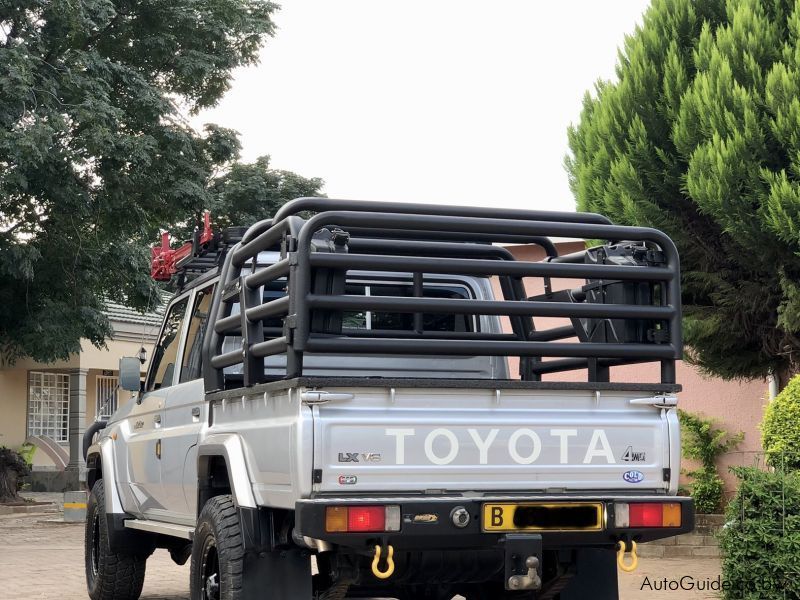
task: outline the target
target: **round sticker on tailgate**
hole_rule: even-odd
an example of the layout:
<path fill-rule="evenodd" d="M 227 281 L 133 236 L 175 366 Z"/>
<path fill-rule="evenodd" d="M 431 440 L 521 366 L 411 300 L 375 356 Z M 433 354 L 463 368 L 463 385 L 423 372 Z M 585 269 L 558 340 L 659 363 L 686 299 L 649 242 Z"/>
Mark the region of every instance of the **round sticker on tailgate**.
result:
<path fill-rule="evenodd" d="M 626 482 L 631 483 L 641 483 L 644 479 L 644 475 L 642 472 L 635 470 L 630 470 L 623 473 L 623 478 Z"/>

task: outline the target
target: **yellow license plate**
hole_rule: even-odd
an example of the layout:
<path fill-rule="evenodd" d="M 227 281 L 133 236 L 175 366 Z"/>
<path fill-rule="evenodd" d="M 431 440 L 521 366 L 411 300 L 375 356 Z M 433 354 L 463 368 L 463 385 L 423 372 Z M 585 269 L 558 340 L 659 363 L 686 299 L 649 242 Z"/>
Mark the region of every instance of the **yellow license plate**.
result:
<path fill-rule="evenodd" d="M 483 530 L 488 532 L 493 531 L 575 531 L 602 530 L 604 523 L 604 512 L 602 503 L 488 503 L 483 505 Z"/>

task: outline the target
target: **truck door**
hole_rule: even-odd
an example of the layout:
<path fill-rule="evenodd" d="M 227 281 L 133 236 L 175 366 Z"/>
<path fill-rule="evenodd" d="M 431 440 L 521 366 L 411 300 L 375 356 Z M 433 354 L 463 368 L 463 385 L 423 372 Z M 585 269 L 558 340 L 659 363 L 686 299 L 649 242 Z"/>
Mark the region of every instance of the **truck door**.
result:
<path fill-rule="evenodd" d="M 204 398 L 204 383 L 201 377 L 202 344 L 208 319 L 214 285 L 196 291 L 193 297 L 191 314 L 187 323 L 187 335 L 181 353 L 177 383 L 169 390 L 166 398 L 165 425 L 162 434 L 161 478 L 164 496 L 164 508 L 170 512 L 173 520 L 184 520 L 189 524 L 194 524 L 197 512 L 196 486 L 197 482 L 197 443 L 200 431 L 208 420 Z"/>
<path fill-rule="evenodd" d="M 156 519 L 164 509 L 164 495 L 161 477 L 162 440 L 165 423 L 165 409 L 168 393 L 177 379 L 176 368 L 189 299 L 188 294 L 174 300 L 167 312 L 159 338 L 154 350 L 145 385 L 145 390 L 128 416 L 123 430 L 127 437 L 126 444 L 128 451 L 128 472 L 130 487 L 143 515 Z"/>

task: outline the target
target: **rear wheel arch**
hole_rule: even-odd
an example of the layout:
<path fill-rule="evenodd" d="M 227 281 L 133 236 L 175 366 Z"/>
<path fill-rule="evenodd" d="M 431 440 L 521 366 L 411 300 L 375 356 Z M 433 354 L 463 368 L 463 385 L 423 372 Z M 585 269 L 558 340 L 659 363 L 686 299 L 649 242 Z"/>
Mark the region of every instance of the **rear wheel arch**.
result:
<path fill-rule="evenodd" d="M 255 505 L 249 479 L 242 480 L 243 463 L 239 465 L 232 465 L 230 455 L 213 453 L 206 447 L 198 453 L 197 518 L 209 502 L 223 496 L 230 497 L 240 520 L 244 546 L 249 551 L 271 551 L 278 545 L 291 546 L 291 538 L 295 520 L 294 511 Z M 240 480 L 233 480 L 237 473 Z"/>
<path fill-rule="evenodd" d="M 197 460 L 198 496 L 197 515 L 208 500 L 216 496 L 230 493 L 237 508 L 257 508 L 249 475 L 243 442 L 237 434 L 233 433 L 209 435 L 198 447 Z"/>
<path fill-rule="evenodd" d="M 214 497 L 231 494 L 235 498 L 231 485 L 231 475 L 226 457 L 218 454 L 207 454 L 198 456 L 198 481 L 197 492 L 198 496 L 197 509 L 198 516 L 209 499 Z"/>

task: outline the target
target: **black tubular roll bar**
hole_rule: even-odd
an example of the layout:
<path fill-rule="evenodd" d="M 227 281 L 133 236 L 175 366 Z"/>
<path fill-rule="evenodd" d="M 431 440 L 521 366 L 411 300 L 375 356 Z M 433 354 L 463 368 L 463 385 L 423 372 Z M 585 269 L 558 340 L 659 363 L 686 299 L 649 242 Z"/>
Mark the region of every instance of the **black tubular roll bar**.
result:
<path fill-rule="evenodd" d="M 225 388 L 225 368 L 241 364 L 245 387 L 276 378 L 267 374 L 265 360 L 271 356 L 286 356 L 285 379 L 303 375 L 303 358 L 306 353 L 405 356 L 515 356 L 520 358 L 520 377 L 537 381 L 544 374 L 587 368 L 589 381 L 609 381 L 609 367 L 655 361 L 661 364 L 661 383 L 675 384 L 675 362 L 682 354 L 679 260 L 675 246 L 664 233 L 650 228 L 617 226 L 601 215 L 594 214 L 306 198 L 299 198 L 281 207 L 274 217 L 254 224 L 225 257 L 211 308 L 211 328 L 204 340 L 204 373 L 207 391 Z M 422 274 L 453 275 L 496 278 L 503 297 L 495 300 L 425 297 Z M 346 294 L 347 271 L 358 271 L 410 279 L 413 297 Z M 425 331 L 423 315 L 498 316 L 509 318 L 510 331 Z M 412 314 L 411 330 L 365 330 L 345 326 L 343 314 L 368 311 Z M 607 245 L 560 257 L 550 237 L 609 240 Z M 519 260 L 505 248 L 494 244 L 528 244 L 540 247 L 545 257 L 537 262 Z M 534 317 L 565 317 L 571 324 L 536 330 Z M 545 293 L 530 298 L 523 283 L 533 277 L 542 281 Z M 578 288 L 553 292 L 553 279 L 584 281 Z M 228 336 L 242 336 L 241 347 L 226 353 L 221 352 Z M 259 263 L 260 253 L 278 252 L 278 259 Z"/>

